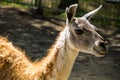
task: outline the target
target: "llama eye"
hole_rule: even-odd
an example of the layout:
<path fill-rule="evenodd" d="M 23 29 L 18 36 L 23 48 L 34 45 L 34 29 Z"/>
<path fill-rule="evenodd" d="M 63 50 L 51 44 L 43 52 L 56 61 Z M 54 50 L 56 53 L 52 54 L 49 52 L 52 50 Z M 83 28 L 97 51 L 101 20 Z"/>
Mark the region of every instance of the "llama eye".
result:
<path fill-rule="evenodd" d="M 83 22 L 79 21 L 79 24 Z"/>
<path fill-rule="evenodd" d="M 85 32 L 81 29 L 75 29 L 76 34 L 80 35 L 84 33 Z"/>

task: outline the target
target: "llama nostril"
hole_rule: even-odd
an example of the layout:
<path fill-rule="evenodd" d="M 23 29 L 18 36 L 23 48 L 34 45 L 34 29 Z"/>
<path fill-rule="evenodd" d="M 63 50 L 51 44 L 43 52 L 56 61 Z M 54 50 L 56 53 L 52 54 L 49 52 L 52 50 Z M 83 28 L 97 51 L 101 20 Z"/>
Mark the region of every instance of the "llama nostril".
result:
<path fill-rule="evenodd" d="M 103 51 L 107 51 L 106 45 L 108 44 L 106 42 L 102 42 L 99 44 Z"/>

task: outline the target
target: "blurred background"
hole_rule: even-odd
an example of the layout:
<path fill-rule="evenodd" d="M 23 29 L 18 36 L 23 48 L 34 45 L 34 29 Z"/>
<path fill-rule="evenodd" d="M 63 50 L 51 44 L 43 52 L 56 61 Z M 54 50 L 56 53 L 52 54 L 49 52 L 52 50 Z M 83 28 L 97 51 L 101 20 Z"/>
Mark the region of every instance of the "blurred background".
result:
<path fill-rule="evenodd" d="M 63 30 L 65 26 L 65 8 L 70 5 L 75 3 L 79 4 L 76 15 L 76 17 L 78 17 L 82 16 L 86 13 L 95 9 L 101 5 L 103 6 L 100 10 L 90 21 L 91 23 L 97 27 L 98 27 L 98 31 L 109 43 L 109 51 L 107 55 L 105 57 L 101 58 L 96 58 L 95 56 L 87 54 L 82 53 L 81 52 L 77 58 L 75 63 L 70 77 L 69 80 L 120 80 L 120 0 L 0 0 L 0 35 L 7 37 L 14 45 L 19 47 L 26 52 L 26 55 L 33 61 L 37 60 L 35 59 L 40 59 L 44 56 L 46 56 L 47 51 L 51 46 L 54 42 L 59 32 Z"/>
<path fill-rule="evenodd" d="M 120 4 L 120 0 L 98 0 L 100 1 L 96 0 L 2 0 L 1 3 L 1 5 L 8 5 L 17 7 L 21 8 L 30 9 L 31 12 L 34 13 L 42 15 L 44 15 L 49 16 L 47 15 L 60 16 L 65 17 L 65 15 L 64 11 L 66 7 L 72 4 L 76 3 L 80 4 L 79 5 L 77 16 L 81 16 L 87 12 L 88 12 L 96 8 L 100 5 L 101 5 L 102 3 L 103 7 L 99 13 L 94 17 L 94 21 L 93 21 L 94 23 L 102 26 L 105 27 L 109 26 L 110 27 L 114 26 L 116 27 L 120 26 L 120 10 L 119 12 Z"/>

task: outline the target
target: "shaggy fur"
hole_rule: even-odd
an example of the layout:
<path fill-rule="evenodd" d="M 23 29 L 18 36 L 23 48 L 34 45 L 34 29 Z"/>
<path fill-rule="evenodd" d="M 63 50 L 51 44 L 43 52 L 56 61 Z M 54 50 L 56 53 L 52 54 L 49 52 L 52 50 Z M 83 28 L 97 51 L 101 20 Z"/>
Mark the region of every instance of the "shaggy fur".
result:
<path fill-rule="evenodd" d="M 50 49 L 47 56 L 45 57 L 40 61 L 32 62 L 26 57 L 24 52 L 14 47 L 12 43 L 7 40 L 6 38 L 2 37 L 0 37 L 0 80 L 67 80 L 70 74 L 75 60 L 79 52 L 83 52 L 95 55 L 95 56 L 100 57 L 104 56 L 106 53 L 107 52 L 104 39 L 96 32 L 95 28 L 96 27 L 89 23 L 89 22 L 87 19 L 92 17 L 101 7 L 101 6 L 94 10 L 88 13 L 84 16 L 79 18 L 75 18 L 74 16 L 76 11 L 77 5 L 77 3 L 66 8 L 66 18 L 67 18 L 66 22 L 66 26 L 65 28 L 60 34 L 52 48 Z"/>
<path fill-rule="evenodd" d="M 55 52 L 53 53 L 56 53 L 57 55 L 58 50 L 53 47 L 54 48 L 50 49 L 48 56 L 42 59 L 44 60 L 36 62 L 32 62 L 23 54 L 25 54 L 24 52 L 14 47 L 11 42 L 9 42 L 6 38 L 2 37 L 0 37 L 0 80 L 48 80 L 47 77 L 48 79 L 50 75 L 48 75 L 52 70 L 53 64 L 54 64 L 56 59 L 55 58 L 56 55 L 54 54 L 50 54 L 52 53 L 51 50 Z"/>

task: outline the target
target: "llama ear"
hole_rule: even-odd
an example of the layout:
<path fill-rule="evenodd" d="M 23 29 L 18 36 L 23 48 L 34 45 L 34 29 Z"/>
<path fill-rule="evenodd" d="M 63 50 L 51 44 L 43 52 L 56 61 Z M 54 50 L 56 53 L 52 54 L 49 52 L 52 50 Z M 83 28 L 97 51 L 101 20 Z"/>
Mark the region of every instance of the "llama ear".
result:
<path fill-rule="evenodd" d="M 99 11 L 102 6 L 101 4 L 98 8 L 84 15 L 83 17 L 89 20 Z"/>
<path fill-rule="evenodd" d="M 75 15 L 78 4 L 72 4 L 74 5 L 70 5 L 70 6 L 66 8 L 66 18 L 69 23 L 71 21 Z"/>

